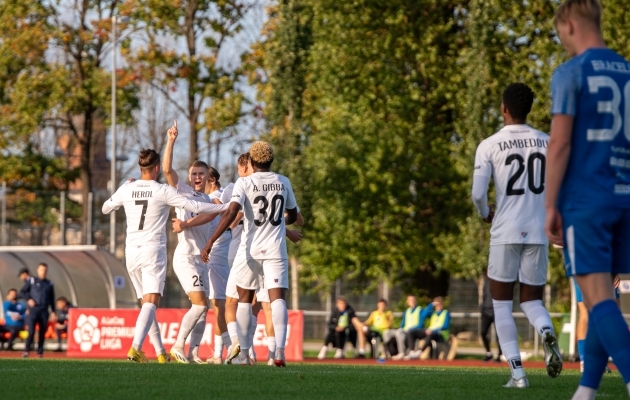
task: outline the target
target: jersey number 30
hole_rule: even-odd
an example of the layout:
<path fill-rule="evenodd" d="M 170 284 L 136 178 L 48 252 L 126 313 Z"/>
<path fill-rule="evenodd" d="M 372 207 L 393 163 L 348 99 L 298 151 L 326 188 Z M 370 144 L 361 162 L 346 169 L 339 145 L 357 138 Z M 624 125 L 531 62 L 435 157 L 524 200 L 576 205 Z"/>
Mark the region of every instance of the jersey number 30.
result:
<path fill-rule="evenodd" d="M 620 110 L 621 98 L 621 93 L 616 81 L 607 76 L 591 76 L 587 78 L 588 83 L 589 93 L 593 94 L 598 93 L 600 88 L 609 88 L 612 92 L 612 99 L 609 101 L 598 101 L 597 110 L 600 113 L 607 113 L 612 114 L 613 120 L 612 128 L 600 129 L 587 129 L 587 141 L 611 141 L 617 136 L 623 125 L 625 138 L 630 142 L 630 81 L 626 83 L 624 88 L 625 108 L 624 117 L 622 118 Z M 624 118 L 626 123 L 624 125 Z"/>
<path fill-rule="evenodd" d="M 546 159 L 545 155 L 538 152 L 530 154 L 527 160 L 527 175 L 528 187 L 531 192 L 535 194 L 541 194 L 544 190 L 545 169 Z M 507 196 L 521 195 L 525 194 L 525 188 L 514 188 L 514 186 L 521 176 L 525 171 L 524 158 L 518 154 L 510 154 L 506 160 L 505 165 L 511 165 L 514 161 L 518 161 L 518 169 L 515 174 L 510 177 L 507 184 L 506 193 Z M 539 185 L 536 187 L 535 176 L 535 160 L 540 160 L 540 174 Z"/>
<path fill-rule="evenodd" d="M 285 201 L 283 195 L 277 194 L 272 198 L 271 202 L 271 206 L 269 222 L 270 222 L 272 226 L 277 226 L 281 224 L 284 212 L 284 207 Z M 267 209 L 269 206 L 269 202 L 265 196 L 259 196 L 254 199 L 253 204 L 263 203 L 259 209 L 259 212 L 261 216 L 260 219 L 255 219 L 254 221 L 255 225 L 259 227 L 266 223 L 268 218 Z"/>

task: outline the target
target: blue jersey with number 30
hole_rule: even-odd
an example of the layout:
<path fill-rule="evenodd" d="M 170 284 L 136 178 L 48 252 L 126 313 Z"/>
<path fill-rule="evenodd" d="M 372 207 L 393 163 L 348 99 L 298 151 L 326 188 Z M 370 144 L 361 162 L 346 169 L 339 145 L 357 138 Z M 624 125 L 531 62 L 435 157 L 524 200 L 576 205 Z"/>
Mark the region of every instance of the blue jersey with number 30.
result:
<path fill-rule="evenodd" d="M 561 210 L 591 208 L 630 208 L 630 63 L 610 49 L 590 49 L 557 68 L 554 72 L 552 80 L 552 114 L 566 114 L 574 117 L 569 164 L 560 191 L 558 205 Z"/>

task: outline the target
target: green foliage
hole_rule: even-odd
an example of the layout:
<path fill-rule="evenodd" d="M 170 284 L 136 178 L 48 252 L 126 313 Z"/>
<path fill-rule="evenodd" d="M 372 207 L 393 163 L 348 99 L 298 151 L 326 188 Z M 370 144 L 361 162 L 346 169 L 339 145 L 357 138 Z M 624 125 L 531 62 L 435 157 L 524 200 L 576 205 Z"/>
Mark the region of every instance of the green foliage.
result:
<path fill-rule="evenodd" d="M 0 177 L 7 187 L 13 194 L 9 199 L 10 205 L 14 207 L 14 220 L 28 222 L 34 225 L 49 223 L 57 223 L 58 217 L 52 209 L 59 210 L 59 192 L 67 189 L 69 183 L 77 179 L 79 174 L 78 168 L 68 169 L 63 160 L 56 158 L 51 158 L 33 151 L 32 146 L 28 145 L 22 154 L 13 154 L 0 158 Z M 68 199 L 66 200 L 67 217 L 72 218 L 80 215 L 80 207 Z"/>
<path fill-rule="evenodd" d="M 438 233 L 455 229 L 455 221 L 466 200 L 449 195 L 462 179 L 455 170 L 449 156 L 453 131 L 454 93 L 458 87 L 451 60 L 461 44 L 460 33 L 453 16 L 457 6 L 453 3 L 434 1 L 407 2 L 396 1 L 383 5 L 365 1 L 290 1 L 278 5 L 277 35 L 267 47 L 271 58 L 266 100 L 273 125 L 268 136 L 275 144 L 292 149 L 287 156 L 290 169 L 281 158 L 281 168 L 295 183 L 307 220 L 307 234 L 300 246 L 301 261 L 305 267 L 304 279 L 322 288 L 344 276 L 360 288 L 370 288 L 383 279 L 399 283 L 402 277 L 419 270 L 432 270 L 439 255 L 432 241 Z M 293 72 L 295 79 L 282 79 Z"/>

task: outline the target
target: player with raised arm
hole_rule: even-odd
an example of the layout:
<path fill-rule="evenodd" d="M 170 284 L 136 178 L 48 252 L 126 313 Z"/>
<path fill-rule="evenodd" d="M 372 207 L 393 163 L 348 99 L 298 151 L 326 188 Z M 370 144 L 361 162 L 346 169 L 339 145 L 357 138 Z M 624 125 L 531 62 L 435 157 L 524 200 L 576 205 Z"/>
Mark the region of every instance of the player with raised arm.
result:
<path fill-rule="evenodd" d="M 242 349 L 236 362 L 240 364 L 250 364 L 248 352 L 251 345 L 249 334 L 251 324 L 252 302 L 256 288 L 264 287 L 269 290 L 276 340 L 275 366 L 286 366 L 284 355 L 284 347 L 286 339 L 288 314 L 284 298 L 288 284 L 288 260 L 285 237 L 285 221 L 284 212 L 287 211 L 286 225 L 295 222 L 297 215 L 296 201 L 290 182 L 286 177 L 270 172 L 270 167 L 273 160 L 273 151 L 270 145 L 264 142 L 256 142 L 251 147 L 249 153 L 254 173 L 248 177 L 240 178 L 235 184 L 231 202 L 219 225 L 202 252 L 202 259 L 208 259 L 210 250 L 217 239 L 233 222 L 241 208 L 244 214 L 244 228 L 242 241 L 231 272 L 235 277 L 239 301 L 236 314 L 236 320 L 238 327 L 238 343 L 231 344 Z"/>
<path fill-rule="evenodd" d="M 193 340 L 191 332 L 196 328 L 202 332 L 197 332 L 195 338 L 201 338 L 205 329 L 207 311 L 208 305 L 207 300 L 209 292 L 208 271 L 208 265 L 201 261 L 200 253 L 209 235 L 209 222 L 215 218 L 216 214 L 204 214 L 198 215 L 182 209 L 176 209 L 177 218 L 173 222 L 173 227 L 178 236 L 178 244 L 173 255 L 173 268 L 183 288 L 191 302 L 191 308 L 187 311 L 182 320 L 175 344 L 171 348 L 170 353 L 171 357 L 180 363 L 203 362 L 198 356 L 199 342 Z M 178 135 L 177 122 L 167 131 L 167 142 L 162 167 L 168 184 L 185 197 L 207 203 L 211 203 L 210 197 L 205 192 L 209 175 L 207 163 L 197 160 L 188 167 L 188 178 L 190 185 L 183 182 L 172 167 L 173 153 L 174 146 Z M 191 340 L 188 357 L 184 351 L 185 341 L 191 334 Z M 196 223 L 190 223 L 194 219 Z"/>
<path fill-rule="evenodd" d="M 495 324 L 500 344 L 511 370 L 511 378 L 504 387 L 525 388 L 529 386 L 521 361 L 516 325 L 512 315 L 514 285 L 518 280 L 520 287 L 520 307 L 542 338 L 548 375 L 556 378 L 562 370 L 562 360 L 549 314 L 542 304 L 548 264 L 548 245 L 544 230 L 545 214 L 544 210 L 545 172 L 546 158 L 549 136 L 527 125 L 526 119 L 532 107 L 534 96 L 532 91 L 526 84 L 516 83 L 508 86 L 503 93 L 501 108 L 505 126 L 496 133 L 480 143 L 476 151 L 472 193 L 474 205 L 485 222 L 492 223 L 488 272 L 495 316 Z M 496 213 L 487 204 L 487 188 L 492 177 L 496 190 Z"/>
<path fill-rule="evenodd" d="M 142 307 L 137 320 L 132 347 L 128 353 L 128 359 L 137 362 L 148 362 L 142 350 L 142 345 L 151 325 L 155 324 L 155 313 L 164 289 L 167 259 L 166 252 L 166 235 L 165 228 L 171 206 L 195 213 L 216 213 L 224 211 L 227 205 L 207 204 L 188 199 L 169 186 L 156 181 L 160 171 L 160 156 L 155 150 L 145 149 L 140 152 L 138 163 L 141 171 L 141 179 L 123 184 L 103 205 L 102 212 L 108 214 L 124 206 L 127 223 L 125 258 L 128 272 L 137 294 L 142 300 Z"/>
<path fill-rule="evenodd" d="M 610 355 L 620 372 L 630 394 L 630 331 L 615 300 L 612 275 L 630 271 L 630 63 L 605 45 L 601 31 L 602 6 L 598 0 L 566 0 L 557 10 L 554 22 L 560 41 L 572 58 L 557 68 L 552 77 L 552 121 L 546 195 L 546 233 L 552 243 L 564 247 L 568 275 L 574 276 L 581 290 L 584 302 L 589 312 L 588 328 L 584 350 L 584 371 L 578 388 L 573 397 L 574 400 L 594 400 Z"/>

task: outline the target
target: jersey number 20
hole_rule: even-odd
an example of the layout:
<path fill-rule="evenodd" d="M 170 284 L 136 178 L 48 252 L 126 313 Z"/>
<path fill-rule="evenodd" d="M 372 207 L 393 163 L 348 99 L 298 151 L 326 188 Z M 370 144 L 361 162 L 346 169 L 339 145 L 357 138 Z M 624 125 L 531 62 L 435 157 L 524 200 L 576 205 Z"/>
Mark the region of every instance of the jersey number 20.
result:
<path fill-rule="evenodd" d="M 545 169 L 546 159 L 545 155 L 538 152 L 530 154 L 527 160 L 527 173 L 528 187 L 531 192 L 535 194 L 541 194 L 544 190 Z M 508 196 L 521 195 L 525 194 L 525 188 L 514 188 L 514 186 L 521 176 L 525 171 L 524 158 L 518 154 L 511 154 L 506 159 L 505 165 L 511 165 L 514 161 L 518 161 L 518 169 L 515 174 L 511 176 L 507 183 L 506 194 Z M 540 160 L 540 181 L 539 186 L 536 187 L 534 166 L 536 160 Z"/>

